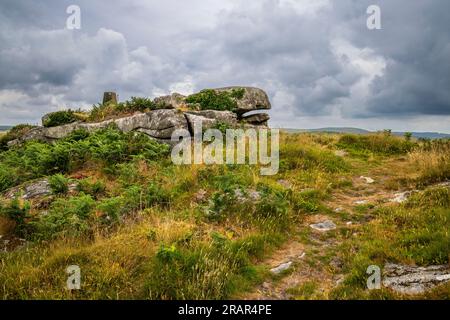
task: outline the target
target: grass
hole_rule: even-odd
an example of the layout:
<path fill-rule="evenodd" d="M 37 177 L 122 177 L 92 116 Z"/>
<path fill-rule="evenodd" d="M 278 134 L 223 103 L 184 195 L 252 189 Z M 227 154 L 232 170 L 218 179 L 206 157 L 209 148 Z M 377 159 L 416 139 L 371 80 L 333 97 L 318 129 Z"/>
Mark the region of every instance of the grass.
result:
<path fill-rule="evenodd" d="M 302 134 L 281 136 L 279 176 L 260 176 L 258 166 L 173 165 L 165 150 L 141 136 L 123 134 L 112 128 L 91 134 L 79 132 L 54 144 L 33 142 L 0 153 L 0 189 L 4 190 L 38 177 L 49 177 L 52 193 L 45 201 L 0 200 L 0 231 L 28 239 L 26 248 L 0 253 L 0 298 L 8 299 L 224 299 L 242 294 L 270 278 L 267 268 L 261 266 L 260 262 L 295 234 L 306 244 L 312 243 L 311 230 L 305 228 L 299 235 L 297 228 L 312 214 L 331 214 L 337 218 L 341 213 L 332 213 L 326 205 L 336 191 L 353 190 L 352 177 L 382 165 L 386 159 L 399 162 L 398 157 L 404 157 L 402 174 L 415 183 L 427 184 L 445 179 L 441 164 L 447 161 L 441 150 L 436 148 L 436 163 L 426 168 L 427 146 L 419 141 L 409 154 L 403 147 L 413 142 L 391 137 L 373 137 L 369 147 L 363 147 L 360 141 L 352 143 L 341 135 Z M 366 265 L 393 261 L 424 265 L 448 262 L 449 242 L 449 189 L 437 187 L 415 195 L 405 204 L 393 207 L 363 206 L 356 208 L 356 215 L 370 214 L 375 218 L 358 230 L 359 236 L 354 238 L 350 229 L 343 229 L 320 237 L 321 242 L 335 238 L 346 239 L 332 254 L 343 258 L 346 281 L 329 296 L 340 299 L 359 298 L 396 297 L 389 293 L 368 293 L 363 289 Z M 318 299 L 326 297 L 318 290 L 320 284 L 312 280 L 291 289 L 289 293 L 298 299 Z M 73 264 L 81 266 L 82 289 L 78 291 L 65 290 L 66 267 Z M 348 158 L 335 155 L 335 150 L 342 149 L 370 152 L 371 161 L 352 152 Z M 332 253 L 314 260 L 312 251 L 310 263 L 321 265 L 328 264 Z M 392 141 L 392 154 L 379 151 Z M 444 297 L 448 292 L 440 288 L 432 297 Z M 290 187 L 282 185 L 279 180 L 289 181 Z M 77 187 L 69 190 L 68 183 L 76 183 Z M 250 198 L 253 193 L 260 195 L 258 199 Z M 353 215 L 345 213 L 347 220 Z"/>
<path fill-rule="evenodd" d="M 399 206 L 384 207 L 377 210 L 375 219 L 365 225 L 357 239 L 353 239 L 344 243 L 339 251 L 341 256 L 345 262 L 347 276 L 343 285 L 333 291 L 332 297 L 337 298 L 363 299 L 370 298 L 372 293 L 365 290 L 367 276 L 365 271 L 369 265 L 375 265 L 382 266 L 388 262 L 407 264 L 414 264 L 422 266 L 444 264 L 449 263 L 450 243 L 450 203 L 449 198 L 450 192 L 449 188 L 433 188 L 423 193 L 413 196 L 405 203 Z M 384 290 L 385 298 L 396 298 L 393 294 Z"/>

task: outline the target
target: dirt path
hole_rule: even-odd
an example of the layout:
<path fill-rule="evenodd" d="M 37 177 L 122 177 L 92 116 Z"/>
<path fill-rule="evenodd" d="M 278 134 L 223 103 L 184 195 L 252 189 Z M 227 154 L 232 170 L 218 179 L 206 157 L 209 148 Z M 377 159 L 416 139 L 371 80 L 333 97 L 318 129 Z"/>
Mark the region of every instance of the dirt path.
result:
<path fill-rule="evenodd" d="M 259 300 L 274 299 L 311 298 L 326 299 L 330 291 L 342 281 L 344 277 L 342 273 L 342 263 L 334 252 L 344 239 L 341 235 L 351 233 L 354 237 L 362 225 L 372 219 L 371 212 L 377 206 L 395 204 L 393 200 L 400 191 L 386 190 L 385 183 L 390 177 L 388 168 L 378 166 L 364 176 L 352 176 L 353 187 L 342 190 L 337 190 L 325 204 L 330 209 L 328 214 L 318 214 L 307 216 L 293 238 L 268 258 L 260 263 L 272 269 L 287 263 L 290 267 L 278 274 L 271 271 L 272 277 L 249 293 L 238 298 Z M 326 229 L 318 230 L 312 227 L 321 227 Z M 325 225 L 314 225 L 319 223 L 325 223 Z"/>

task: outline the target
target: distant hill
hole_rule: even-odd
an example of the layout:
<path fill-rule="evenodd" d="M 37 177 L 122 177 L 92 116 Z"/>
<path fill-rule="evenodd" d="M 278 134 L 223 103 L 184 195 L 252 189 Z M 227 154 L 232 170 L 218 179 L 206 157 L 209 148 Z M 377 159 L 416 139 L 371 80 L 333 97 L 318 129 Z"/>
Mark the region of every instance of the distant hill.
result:
<path fill-rule="evenodd" d="M 0 131 L 6 131 L 10 129 L 11 127 L 12 129 L 12 126 L 0 125 Z"/>
<path fill-rule="evenodd" d="M 374 131 L 369 131 L 364 129 L 348 127 L 325 127 L 327 128 L 307 129 L 293 129 L 291 128 L 281 129 L 289 133 L 311 132 L 338 133 L 366 134 Z M 411 132 L 413 137 L 417 138 L 434 139 L 445 139 L 450 138 L 450 134 L 434 132 Z M 394 135 L 403 136 L 405 132 L 393 132 Z"/>

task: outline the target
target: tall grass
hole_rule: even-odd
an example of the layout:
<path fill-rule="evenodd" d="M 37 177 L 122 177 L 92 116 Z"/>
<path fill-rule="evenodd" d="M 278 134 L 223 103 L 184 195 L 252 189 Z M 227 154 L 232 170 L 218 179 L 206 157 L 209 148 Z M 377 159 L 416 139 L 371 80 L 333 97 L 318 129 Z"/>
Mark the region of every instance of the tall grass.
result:
<path fill-rule="evenodd" d="M 419 185 L 423 185 L 450 180 L 450 140 L 437 140 L 435 141 L 425 142 L 409 154 L 409 160 L 416 170 L 418 175 L 417 182 Z"/>

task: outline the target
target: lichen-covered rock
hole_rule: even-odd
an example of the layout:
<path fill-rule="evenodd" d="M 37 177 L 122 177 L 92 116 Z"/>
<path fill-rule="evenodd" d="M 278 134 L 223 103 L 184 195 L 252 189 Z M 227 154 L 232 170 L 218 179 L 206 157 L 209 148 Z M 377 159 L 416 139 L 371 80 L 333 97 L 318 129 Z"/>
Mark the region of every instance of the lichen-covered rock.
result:
<path fill-rule="evenodd" d="M 177 129 L 188 129 L 187 121 L 182 112 L 172 109 L 161 109 L 143 113 L 138 113 L 131 116 L 115 119 L 108 120 L 96 123 L 89 123 L 77 122 L 55 127 L 38 127 L 31 130 L 19 139 L 19 141 L 14 140 L 8 144 L 12 145 L 30 140 L 36 140 L 49 142 L 66 137 L 74 131 L 78 129 L 84 129 L 89 132 L 92 132 L 107 127 L 114 123 L 122 132 L 140 131 L 145 133 L 152 137 L 159 139 L 170 139 L 172 132 Z"/>
<path fill-rule="evenodd" d="M 213 89 L 219 92 L 227 91 L 231 93 L 234 89 L 235 90 L 243 89 L 244 91 L 242 98 L 237 99 L 237 108 L 235 111 L 239 116 L 247 112 L 251 111 L 265 109 L 263 110 L 271 109 L 271 105 L 268 96 L 265 91 L 261 89 L 253 87 L 224 87 L 226 88 L 221 88 Z"/>
<path fill-rule="evenodd" d="M 90 132 L 105 128 L 114 123 L 122 132 L 138 131 L 144 133 L 160 142 L 171 144 L 170 138 L 173 132 L 178 129 L 183 129 L 192 131 L 193 125 L 196 121 L 201 121 L 204 128 L 210 128 L 219 123 L 223 123 L 233 127 L 242 124 L 247 127 L 267 126 L 268 114 L 255 114 L 247 116 L 242 115 L 247 112 L 262 109 L 270 109 L 271 107 L 267 94 L 259 88 L 247 87 L 228 87 L 224 88 L 212 89 L 218 92 L 230 92 L 236 102 L 236 108 L 231 111 L 205 110 L 193 110 L 193 103 L 186 104 L 186 97 L 177 93 L 157 98 L 153 101 L 165 108 L 144 113 L 140 113 L 115 119 L 111 119 L 95 123 L 88 123 L 83 120 L 62 125 L 50 127 L 35 127 L 19 138 L 8 142 L 8 146 L 14 146 L 30 140 L 36 140 L 46 142 L 51 142 L 66 137 L 74 131 L 80 129 Z M 43 118 L 44 123 L 47 116 Z"/>
<path fill-rule="evenodd" d="M 438 285 L 443 284 L 450 281 L 450 266 L 444 265 L 422 267 L 392 264 L 390 263 L 385 265 L 383 272 L 383 286 L 387 287 L 401 294 L 415 295 L 422 294 Z"/>
<path fill-rule="evenodd" d="M 25 184 L 11 188 L 4 193 L 4 197 L 8 199 L 12 199 L 18 196 L 22 199 L 27 200 L 35 199 L 40 198 L 51 195 L 52 191 L 49 182 L 50 181 L 46 178 L 36 180 L 27 182 Z M 68 191 L 73 191 L 77 189 L 78 183 L 74 182 L 68 185 Z"/>
<path fill-rule="evenodd" d="M 216 124 L 221 123 L 227 124 L 231 127 L 237 126 L 238 123 L 236 114 L 232 112 L 228 111 L 205 110 L 201 111 L 190 111 L 185 113 L 186 118 L 191 129 L 196 122 L 202 122 L 202 129 L 207 129 L 215 126 Z"/>
<path fill-rule="evenodd" d="M 183 129 L 188 130 L 188 125 L 187 121 L 182 112 L 174 109 L 160 109 L 145 114 L 146 118 L 140 122 L 128 127 L 129 131 L 140 129 L 137 131 L 143 132 L 152 137 L 160 139 L 170 139 L 173 132 L 178 129 Z M 119 129 L 123 130 L 120 124 L 117 123 Z"/>
<path fill-rule="evenodd" d="M 158 105 L 159 107 L 167 109 L 182 109 L 186 108 L 185 100 L 185 96 L 178 93 L 172 93 L 174 94 L 158 97 L 154 99 L 154 103 Z"/>
<path fill-rule="evenodd" d="M 267 123 L 270 118 L 270 117 L 268 114 L 264 113 L 257 113 L 259 114 L 254 114 L 247 116 L 243 116 L 242 119 L 243 122 L 246 123 L 253 125 L 260 126 L 267 126 Z"/>
<path fill-rule="evenodd" d="M 31 199 L 46 196 L 52 194 L 48 179 L 42 179 L 30 182 L 22 186 L 15 187 L 9 190 L 4 194 L 5 198 L 11 199 L 19 195 L 23 199 Z"/>

